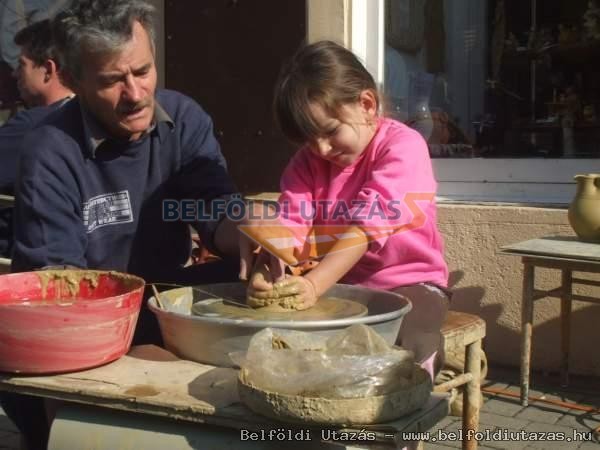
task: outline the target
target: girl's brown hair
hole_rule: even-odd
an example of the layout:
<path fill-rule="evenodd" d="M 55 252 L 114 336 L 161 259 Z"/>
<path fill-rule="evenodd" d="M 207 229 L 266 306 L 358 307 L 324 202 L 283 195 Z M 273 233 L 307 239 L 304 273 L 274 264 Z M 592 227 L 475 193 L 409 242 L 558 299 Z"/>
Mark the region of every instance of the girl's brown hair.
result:
<path fill-rule="evenodd" d="M 373 78 L 354 54 L 342 46 L 331 41 L 320 41 L 301 48 L 282 69 L 277 82 L 274 95 L 274 112 L 276 123 L 287 138 L 293 142 L 301 144 L 315 137 L 322 135 L 325 130 L 321 130 L 310 113 L 310 104 L 320 105 L 330 116 L 339 118 L 339 110 L 344 105 L 359 101 L 360 94 L 365 90 L 371 90 L 379 104 L 378 92 Z"/>

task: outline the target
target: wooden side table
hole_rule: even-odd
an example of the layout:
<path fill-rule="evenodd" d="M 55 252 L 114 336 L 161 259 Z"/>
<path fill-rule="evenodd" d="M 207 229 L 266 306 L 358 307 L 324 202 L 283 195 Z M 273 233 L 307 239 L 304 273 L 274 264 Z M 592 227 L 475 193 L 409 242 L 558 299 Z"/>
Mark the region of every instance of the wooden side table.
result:
<path fill-rule="evenodd" d="M 570 343 L 570 330 L 572 300 L 600 304 L 600 299 L 588 296 L 573 294 L 573 285 L 577 284 L 593 286 L 600 286 L 600 281 L 573 278 L 573 272 L 600 273 L 600 245 L 582 242 L 575 237 L 567 236 L 549 236 L 541 238 L 529 240 L 501 247 L 501 254 L 521 256 L 523 265 L 523 286 L 521 320 L 522 341 L 521 346 L 521 374 L 520 378 L 521 390 L 521 404 L 527 406 L 528 402 L 533 314 L 533 307 L 536 300 L 547 297 L 561 298 L 560 318 L 561 322 L 561 385 L 568 386 L 568 367 Z M 535 267 L 556 269 L 561 271 L 561 283 L 558 287 L 548 290 L 540 290 L 535 288 Z"/>

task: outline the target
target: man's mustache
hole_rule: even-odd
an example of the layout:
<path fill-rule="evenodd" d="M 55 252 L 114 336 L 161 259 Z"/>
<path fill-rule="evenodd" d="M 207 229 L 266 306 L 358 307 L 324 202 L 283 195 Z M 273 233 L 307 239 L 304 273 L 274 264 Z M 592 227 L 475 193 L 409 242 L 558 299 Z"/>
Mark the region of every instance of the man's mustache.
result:
<path fill-rule="evenodd" d="M 123 104 L 118 107 L 117 110 L 118 113 L 125 114 L 131 113 L 142 109 L 146 107 L 150 107 L 152 104 L 152 99 L 148 99 L 141 102 L 133 104 Z"/>

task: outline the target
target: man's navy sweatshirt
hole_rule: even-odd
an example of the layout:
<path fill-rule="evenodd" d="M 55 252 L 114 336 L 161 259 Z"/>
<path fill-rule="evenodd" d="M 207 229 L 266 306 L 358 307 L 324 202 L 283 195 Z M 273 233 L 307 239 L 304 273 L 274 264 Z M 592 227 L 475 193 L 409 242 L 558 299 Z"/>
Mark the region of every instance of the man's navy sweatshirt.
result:
<path fill-rule="evenodd" d="M 125 271 L 145 278 L 149 282 L 174 280 L 190 255 L 191 246 L 188 222 L 163 220 L 163 199 L 186 199 L 210 201 L 237 192 L 227 172 L 226 164 L 214 135 L 211 119 L 195 101 L 174 91 L 159 90 L 155 99 L 172 121 L 156 121 L 153 129 L 137 141 L 106 140 L 94 149 L 82 115 L 82 108 L 77 97 L 49 116 L 25 138 L 16 189 L 15 224 L 15 240 L 12 271 L 23 271 L 48 266 L 70 265 L 83 268 Z M 218 220 L 191 222 L 198 231 L 204 244 L 211 247 Z"/>
<path fill-rule="evenodd" d="M 17 164 L 24 136 L 47 116 L 63 104 L 65 100 L 61 100 L 50 105 L 31 108 L 18 113 L 0 127 L 0 194 L 14 196 L 14 186 L 16 178 Z M 13 211 L 12 207 L 0 207 L 0 257 L 10 257 L 13 239 L 13 229 L 12 225 Z"/>

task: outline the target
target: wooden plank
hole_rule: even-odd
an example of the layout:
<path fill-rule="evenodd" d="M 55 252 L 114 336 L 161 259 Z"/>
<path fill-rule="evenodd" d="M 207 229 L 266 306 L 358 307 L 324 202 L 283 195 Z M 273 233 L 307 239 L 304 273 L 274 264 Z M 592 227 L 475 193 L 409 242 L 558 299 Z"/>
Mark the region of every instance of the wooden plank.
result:
<path fill-rule="evenodd" d="M 249 201 L 253 200 L 254 201 L 277 202 L 279 198 L 280 194 L 279 192 L 258 192 L 256 193 L 249 193 L 244 195 L 244 199 Z"/>
<path fill-rule="evenodd" d="M 156 346 L 140 346 L 133 348 L 129 354 L 108 365 L 80 372 L 48 376 L 20 376 L 0 375 L 0 390 L 4 390 L 67 401 L 194 422 L 211 424 L 241 429 L 257 430 L 281 427 L 281 424 L 253 413 L 240 403 L 237 391 L 237 370 L 210 366 L 180 359 L 169 352 Z M 434 393 L 424 407 L 412 414 L 395 421 L 374 426 L 379 431 L 390 434 L 387 438 L 398 441 L 403 432 L 428 430 L 448 414 L 449 402 L 447 394 Z M 385 440 L 383 433 L 380 438 Z"/>
<path fill-rule="evenodd" d="M 596 286 L 596 287 L 600 286 L 600 281 L 584 279 L 576 278 L 572 278 L 572 283 L 574 284 L 578 284 L 592 286 Z"/>
<path fill-rule="evenodd" d="M 553 256 L 527 255 L 522 255 L 522 260 L 523 264 L 529 264 L 537 267 L 550 268 L 562 270 L 567 268 L 574 272 L 585 272 L 596 273 L 600 272 L 600 261 L 577 259 L 561 258 Z"/>
<path fill-rule="evenodd" d="M 167 351 L 154 346 L 142 346 L 133 349 L 129 354 L 110 364 L 93 369 L 68 374 L 49 376 L 31 376 L 25 377 L 4 375 L 0 376 L 0 385 L 38 389 L 54 392 L 54 398 L 64 398 L 70 400 L 92 398 L 128 402 L 135 401 L 142 410 L 144 405 L 154 408 L 163 408 L 168 412 L 173 410 L 182 409 L 201 414 L 214 414 L 216 410 L 239 402 L 237 395 L 237 371 L 229 368 L 220 368 L 178 359 Z"/>
<path fill-rule="evenodd" d="M 506 254 L 551 256 L 563 258 L 570 258 L 578 260 L 600 261 L 600 245 L 593 243 L 581 242 L 576 236 L 550 236 L 546 237 L 533 239 L 500 247 L 501 252 Z"/>
<path fill-rule="evenodd" d="M 0 256 L 0 274 L 3 274 L 10 273 L 11 267 L 11 259 L 7 258 L 1 258 Z"/>
<path fill-rule="evenodd" d="M 14 206 L 15 199 L 14 196 L 4 195 L 0 195 L 0 207 L 10 207 Z"/>

